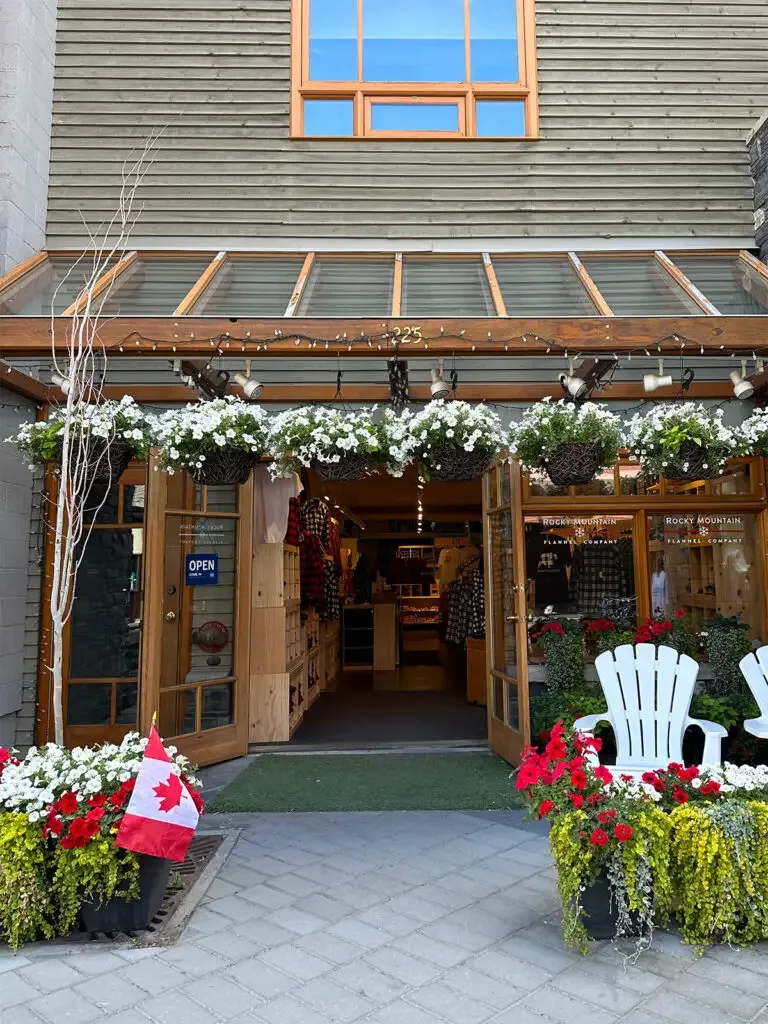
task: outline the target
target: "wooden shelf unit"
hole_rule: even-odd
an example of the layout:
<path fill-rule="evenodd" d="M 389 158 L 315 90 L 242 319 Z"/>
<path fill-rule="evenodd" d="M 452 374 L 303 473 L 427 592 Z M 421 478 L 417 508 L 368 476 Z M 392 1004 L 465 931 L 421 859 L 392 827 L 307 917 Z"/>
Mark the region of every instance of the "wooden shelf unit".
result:
<path fill-rule="evenodd" d="M 255 545 L 251 610 L 251 636 L 249 740 L 254 743 L 286 742 L 299 723 L 308 703 L 307 686 L 307 658 L 305 634 L 301 622 L 300 597 L 300 565 L 298 548 L 279 544 Z"/>
<path fill-rule="evenodd" d="M 373 670 L 374 664 L 373 659 L 374 637 L 373 604 L 347 605 L 343 607 L 342 656 L 344 670 Z"/>

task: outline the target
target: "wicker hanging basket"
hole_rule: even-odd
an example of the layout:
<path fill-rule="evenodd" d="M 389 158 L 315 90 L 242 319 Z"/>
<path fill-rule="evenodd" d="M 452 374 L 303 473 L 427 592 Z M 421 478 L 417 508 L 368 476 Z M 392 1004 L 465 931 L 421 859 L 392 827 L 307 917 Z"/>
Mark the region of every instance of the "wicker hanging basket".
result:
<path fill-rule="evenodd" d="M 704 479 L 711 479 L 718 475 L 717 467 L 711 458 L 708 449 L 688 440 L 681 444 L 676 462 L 669 464 L 663 474 L 666 479 L 685 481 L 690 481 Z"/>
<path fill-rule="evenodd" d="M 467 452 L 461 448 L 447 447 L 433 449 L 430 453 L 426 468 L 429 479 L 442 482 L 459 482 L 475 480 L 482 476 L 496 461 L 496 457 L 485 452 Z"/>
<path fill-rule="evenodd" d="M 259 454 L 232 447 L 226 447 L 208 454 L 201 467 L 190 467 L 190 474 L 196 483 L 207 486 L 241 485 L 247 482 L 255 466 L 260 460 Z"/>
<path fill-rule="evenodd" d="M 559 445 L 555 450 L 551 459 L 545 464 L 546 472 L 553 484 L 559 487 L 565 487 L 586 484 L 593 480 L 601 465 L 603 457 L 603 445 L 597 442 L 567 442 Z"/>
<path fill-rule="evenodd" d="M 107 445 L 90 443 L 88 455 L 88 477 L 91 483 L 92 492 L 116 485 L 120 478 L 127 468 L 132 458 L 132 452 L 122 440 L 113 440 Z M 59 473 L 61 468 L 61 456 L 59 455 L 56 463 Z"/>
<path fill-rule="evenodd" d="M 361 480 L 373 474 L 377 470 L 370 461 L 370 456 L 364 453 L 344 455 L 339 462 L 335 463 L 315 460 L 312 464 L 312 469 L 320 480 L 327 481 L 356 481 Z"/>

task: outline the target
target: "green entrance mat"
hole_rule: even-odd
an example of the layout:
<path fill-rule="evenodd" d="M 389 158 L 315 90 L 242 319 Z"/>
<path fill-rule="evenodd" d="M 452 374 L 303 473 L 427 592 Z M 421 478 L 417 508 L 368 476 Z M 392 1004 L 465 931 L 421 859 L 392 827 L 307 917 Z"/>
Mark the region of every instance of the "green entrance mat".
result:
<path fill-rule="evenodd" d="M 283 755 L 269 754 L 260 756 L 216 796 L 208 808 L 208 812 L 298 812 L 420 810 L 505 810 L 522 806 L 523 802 L 514 785 L 509 764 L 491 753 L 460 754 Z"/>

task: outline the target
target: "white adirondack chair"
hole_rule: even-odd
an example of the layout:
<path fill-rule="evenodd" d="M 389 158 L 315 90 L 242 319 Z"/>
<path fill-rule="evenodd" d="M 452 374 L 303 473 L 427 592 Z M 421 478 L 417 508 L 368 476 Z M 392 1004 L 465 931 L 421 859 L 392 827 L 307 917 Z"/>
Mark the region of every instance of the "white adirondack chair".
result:
<path fill-rule="evenodd" d="M 744 721 L 744 729 L 756 737 L 768 740 L 768 646 L 763 646 L 754 653 L 747 654 L 738 664 L 758 705 L 761 713 L 759 718 Z"/>
<path fill-rule="evenodd" d="M 727 730 L 719 724 L 690 718 L 689 712 L 698 670 L 696 661 L 670 647 L 640 644 L 622 646 L 597 656 L 595 665 L 608 705 L 608 713 L 583 717 L 574 723 L 574 731 L 591 734 L 598 723 L 607 722 L 613 727 L 617 746 L 616 772 L 638 776 L 646 771 L 665 767 L 671 762 L 682 762 L 682 740 L 688 725 L 699 726 L 706 735 L 702 763 L 706 765 L 720 765 L 721 739 L 727 735 Z"/>

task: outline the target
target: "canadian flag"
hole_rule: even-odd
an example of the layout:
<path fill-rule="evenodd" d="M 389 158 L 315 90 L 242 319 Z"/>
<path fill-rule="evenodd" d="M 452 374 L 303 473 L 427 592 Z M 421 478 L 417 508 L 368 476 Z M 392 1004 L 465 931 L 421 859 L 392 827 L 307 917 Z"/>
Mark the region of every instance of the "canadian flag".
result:
<path fill-rule="evenodd" d="M 198 824 L 199 814 L 192 797 L 186 785 L 173 769 L 170 759 L 153 723 L 135 786 L 115 840 L 116 845 L 134 852 L 177 861 L 183 861 Z"/>

